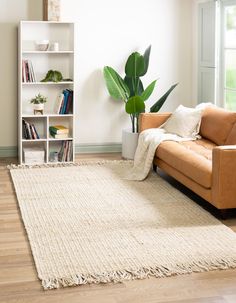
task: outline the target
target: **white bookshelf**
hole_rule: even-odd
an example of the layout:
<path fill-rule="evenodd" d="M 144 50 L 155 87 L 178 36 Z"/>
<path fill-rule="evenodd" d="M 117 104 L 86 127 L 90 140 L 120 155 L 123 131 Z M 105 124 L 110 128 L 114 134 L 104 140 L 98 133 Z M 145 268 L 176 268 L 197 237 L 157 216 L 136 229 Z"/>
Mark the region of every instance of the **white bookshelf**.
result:
<path fill-rule="evenodd" d="M 74 162 L 75 156 L 75 145 L 74 118 L 75 106 L 74 97 L 72 108 L 68 114 L 55 114 L 55 104 L 57 96 L 65 89 L 70 89 L 74 91 L 74 81 L 50 82 L 39 82 L 45 77 L 48 70 L 56 70 L 60 71 L 65 79 L 74 79 L 74 23 L 68 22 L 32 21 L 21 21 L 18 30 L 18 87 L 18 151 L 19 163 L 24 164 L 23 152 L 24 148 L 29 148 L 36 149 L 39 147 L 45 149 L 45 163 L 50 163 L 50 152 L 59 152 L 64 141 L 71 141 L 73 146 L 72 157 L 67 162 Z M 34 115 L 33 108 L 29 101 L 39 93 L 46 96 L 48 100 L 44 109 L 43 115 Z M 22 60 L 31 60 L 36 77 L 36 82 L 22 82 Z M 54 125 L 62 125 L 69 128 L 69 137 L 65 139 L 55 139 L 49 135 L 49 127 Z M 41 139 L 27 139 L 24 137 L 22 123 L 23 119 L 28 122 L 34 124 Z M 49 43 L 59 42 L 59 51 L 54 51 L 49 50 L 45 51 L 40 51 L 36 49 L 35 42 L 39 40 L 49 40 Z"/>

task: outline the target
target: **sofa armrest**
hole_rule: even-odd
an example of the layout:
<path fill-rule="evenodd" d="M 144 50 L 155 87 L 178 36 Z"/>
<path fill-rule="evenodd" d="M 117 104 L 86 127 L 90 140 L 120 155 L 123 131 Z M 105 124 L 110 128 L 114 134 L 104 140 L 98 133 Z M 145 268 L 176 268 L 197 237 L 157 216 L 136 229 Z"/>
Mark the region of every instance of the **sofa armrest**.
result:
<path fill-rule="evenodd" d="M 171 113 L 143 113 L 139 115 L 139 132 L 141 132 L 147 129 L 153 128 L 157 128 L 166 122 L 166 121 L 171 115 Z"/>
<path fill-rule="evenodd" d="M 229 146 L 218 146 L 213 149 L 212 170 L 212 201 L 219 209 L 236 208 L 236 145 Z"/>

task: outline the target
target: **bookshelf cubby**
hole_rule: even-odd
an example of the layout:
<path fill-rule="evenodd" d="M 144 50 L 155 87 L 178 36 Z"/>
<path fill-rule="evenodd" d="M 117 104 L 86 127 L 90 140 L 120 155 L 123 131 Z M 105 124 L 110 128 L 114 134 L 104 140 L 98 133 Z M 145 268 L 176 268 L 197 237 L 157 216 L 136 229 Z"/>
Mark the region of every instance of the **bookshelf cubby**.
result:
<path fill-rule="evenodd" d="M 18 130 L 18 155 L 20 164 L 24 164 L 24 154 L 23 152 L 25 148 L 35 150 L 42 148 L 45 152 L 45 156 L 44 163 L 51 163 L 51 153 L 60 152 L 62 146 L 66 145 L 65 141 L 72 142 L 67 145 L 73 146 L 66 162 L 74 162 L 74 138 L 75 134 L 74 129 L 74 109 L 75 111 L 74 97 L 71 103 L 67 114 L 59 114 L 56 110 L 56 102 L 58 95 L 67 89 L 74 91 L 74 23 L 68 22 L 40 21 L 21 21 L 18 30 L 18 60 L 19 64 L 18 69 L 18 81 L 19 85 L 18 94 L 18 109 L 19 113 Z M 33 107 L 29 101 L 39 93 L 48 98 L 44 106 L 44 110 L 42 115 L 34 115 Z M 22 76 L 23 60 L 30 60 L 34 70 L 35 78 L 35 82 L 23 82 Z M 56 139 L 51 136 L 49 132 L 49 126 L 60 125 L 67 127 L 69 130 L 68 138 L 62 139 Z M 26 139 L 24 133 L 23 125 L 23 120 L 34 125 L 40 138 L 38 139 Z M 44 78 L 49 70 L 56 70 L 61 72 L 64 80 L 57 82 L 40 82 Z M 49 40 L 49 49 L 42 51 L 38 50 L 36 46 L 36 41 Z M 52 44 L 57 42 L 59 45 L 59 51 L 51 50 Z"/>

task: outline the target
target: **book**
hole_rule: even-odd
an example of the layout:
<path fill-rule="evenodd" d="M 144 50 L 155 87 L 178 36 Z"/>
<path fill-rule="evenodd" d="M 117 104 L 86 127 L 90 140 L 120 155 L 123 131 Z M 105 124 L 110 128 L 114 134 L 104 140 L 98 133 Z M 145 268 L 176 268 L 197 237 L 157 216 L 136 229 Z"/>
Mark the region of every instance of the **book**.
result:
<path fill-rule="evenodd" d="M 22 82 L 36 82 L 36 77 L 35 75 L 33 66 L 31 60 L 22 60 Z"/>
<path fill-rule="evenodd" d="M 31 136 L 32 134 L 32 139 L 37 139 L 37 136 L 32 124 L 28 125 L 30 126 Z"/>
<path fill-rule="evenodd" d="M 59 114 L 62 107 L 63 102 L 64 98 L 64 94 L 62 93 L 59 95 L 58 96 L 55 103 L 55 113 L 58 114 Z"/>
<path fill-rule="evenodd" d="M 58 154 L 58 160 L 61 162 L 68 162 L 72 161 L 73 157 L 73 150 L 72 141 L 65 141 L 63 142 L 62 142 L 60 150 Z"/>
<path fill-rule="evenodd" d="M 63 114 L 64 114 L 66 113 L 66 109 L 68 101 L 69 93 L 69 89 L 68 91 L 67 89 L 63 91 L 64 97 L 64 99 L 63 106 L 60 113 Z"/>
<path fill-rule="evenodd" d="M 71 111 L 69 110 L 72 110 L 73 94 L 73 91 L 72 90 L 68 90 L 69 92 L 68 100 L 67 103 L 66 107 L 65 114 L 67 114 Z"/>
<path fill-rule="evenodd" d="M 35 124 L 32 124 L 23 119 L 22 122 L 22 134 L 24 139 L 40 139 L 40 138 L 37 131 L 35 126 L 33 125 Z"/>
<path fill-rule="evenodd" d="M 33 127 L 36 135 L 36 139 L 40 139 L 40 138 L 37 131 L 35 126 L 34 125 L 33 123 L 32 125 Z"/>
<path fill-rule="evenodd" d="M 49 129 L 50 133 L 53 132 L 51 133 L 58 134 L 67 134 L 69 133 L 69 129 L 64 126 L 60 125 L 56 125 L 54 126 L 50 126 Z"/>
<path fill-rule="evenodd" d="M 52 132 L 52 134 L 50 131 L 50 134 L 53 138 L 58 139 L 64 139 L 68 138 L 68 134 L 56 134 Z"/>

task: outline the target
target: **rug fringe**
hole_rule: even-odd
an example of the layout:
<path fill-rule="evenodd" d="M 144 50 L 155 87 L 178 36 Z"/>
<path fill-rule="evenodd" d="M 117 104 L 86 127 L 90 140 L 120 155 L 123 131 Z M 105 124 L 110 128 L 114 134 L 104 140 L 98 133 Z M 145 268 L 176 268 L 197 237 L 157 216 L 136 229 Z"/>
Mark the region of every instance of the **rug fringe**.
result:
<path fill-rule="evenodd" d="M 153 277 L 160 278 L 173 276 L 178 275 L 195 273 L 206 272 L 216 270 L 221 270 L 232 269 L 236 268 L 236 259 L 223 260 L 222 259 L 209 262 L 204 262 L 200 261 L 189 264 L 179 264 L 171 266 L 144 267 L 136 270 L 131 270 L 127 269 L 114 271 L 100 274 L 87 274 L 89 275 L 78 274 L 65 278 L 57 278 L 41 279 L 44 290 L 56 289 L 62 287 L 68 287 L 81 285 L 88 284 L 105 284 L 113 282 L 114 283 L 119 283 L 130 280 L 143 279 Z"/>
<path fill-rule="evenodd" d="M 124 163 L 133 164 L 133 161 L 131 160 L 83 160 L 74 163 L 70 162 L 66 163 L 67 162 L 59 163 L 54 163 L 36 164 L 32 165 L 24 164 L 23 165 L 13 164 L 8 165 L 7 167 L 9 170 L 16 169 L 25 169 L 44 168 L 48 168 L 67 167 L 79 166 L 88 165 L 95 165 L 114 164 L 122 164 Z"/>

